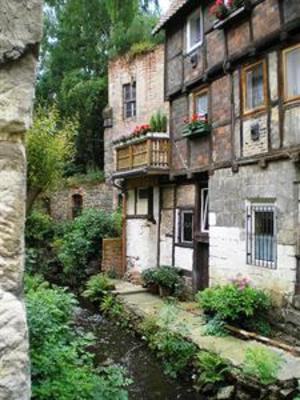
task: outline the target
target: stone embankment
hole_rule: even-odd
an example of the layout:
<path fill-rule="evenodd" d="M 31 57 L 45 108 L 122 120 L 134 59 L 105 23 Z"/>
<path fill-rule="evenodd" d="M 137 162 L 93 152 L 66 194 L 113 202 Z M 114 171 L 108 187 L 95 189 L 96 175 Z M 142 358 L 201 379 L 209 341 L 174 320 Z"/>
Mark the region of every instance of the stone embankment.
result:
<path fill-rule="evenodd" d="M 170 326 L 171 330 L 184 336 L 191 341 L 201 350 L 208 351 L 216 353 L 229 363 L 235 371 L 227 385 L 221 388 L 216 396 L 217 399 L 233 399 L 240 400 L 261 399 L 270 400 L 289 399 L 293 400 L 296 396 L 298 382 L 300 379 L 300 357 L 281 349 L 260 343 L 255 340 L 243 340 L 229 335 L 224 337 L 209 336 L 205 332 L 205 322 L 200 313 L 191 311 L 191 303 L 179 303 L 180 310 L 177 319 L 187 328 L 186 333 L 178 332 L 178 325 Z M 156 315 L 165 302 L 159 297 L 149 293 L 139 286 L 120 281 L 116 286 L 115 294 L 124 305 L 126 309 L 132 316 L 142 319 L 152 315 Z M 268 386 L 261 385 L 257 380 L 243 376 L 243 365 L 245 360 L 246 352 L 250 349 L 255 349 L 261 347 L 280 356 L 282 363 L 275 383 Z"/>

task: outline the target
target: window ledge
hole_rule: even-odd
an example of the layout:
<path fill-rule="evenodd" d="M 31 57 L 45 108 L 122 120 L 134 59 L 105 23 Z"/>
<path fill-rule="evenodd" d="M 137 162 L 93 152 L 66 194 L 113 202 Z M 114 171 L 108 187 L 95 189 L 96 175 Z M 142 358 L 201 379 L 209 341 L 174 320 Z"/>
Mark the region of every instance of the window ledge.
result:
<path fill-rule="evenodd" d="M 179 242 L 175 243 L 176 248 L 177 247 L 188 248 L 193 249 L 194 247 L 192 243 L 180 243 Z"/>
<path fill-rule="evenodd" d="M 227 17 L 223 20 L 216 20 L 213 26 L 214 29 L 223 29 L 235 23 L 241 19 L 242 18 L 246 16 L 250 13 L 252 8 L 251 5 L 245 5 L 241 7 L 240 7 L 234 11 Z"/>

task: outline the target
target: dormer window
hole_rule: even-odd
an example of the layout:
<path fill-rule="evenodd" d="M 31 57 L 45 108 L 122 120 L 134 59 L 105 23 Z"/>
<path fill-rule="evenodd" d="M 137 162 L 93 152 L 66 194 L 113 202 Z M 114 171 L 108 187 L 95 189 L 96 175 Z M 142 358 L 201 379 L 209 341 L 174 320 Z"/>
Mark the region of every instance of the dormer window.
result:
<path fill-rule="evenodd" d="M 187 52 L 189 53 L 191 52 L 201 45 L 203 41 L 203 22 L 202 13 L 201 9 L 197 9 L 194 13 L 189 16 L 187 22 Z"/>

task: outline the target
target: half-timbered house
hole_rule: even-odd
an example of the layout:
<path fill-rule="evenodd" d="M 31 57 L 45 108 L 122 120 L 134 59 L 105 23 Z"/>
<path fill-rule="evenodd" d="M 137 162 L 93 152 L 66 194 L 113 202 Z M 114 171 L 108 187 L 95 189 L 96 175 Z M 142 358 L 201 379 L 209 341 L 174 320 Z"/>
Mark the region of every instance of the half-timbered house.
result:
<path fill-rule="evenodd" d="M 170 103 L 170 129 L 171 151 L 170 174 L 173 186 L 162 190 L 162 201 L 160 231 L 160 262 L 181 266 L 192 279 L 194 288 L 199 289 L 223 282 L 239 273 L 250 277 L 256 285 L 271 290 L 275 295 L 291 298 L 300 288 L 299 258 L 300 140 L 300 2 L 289 0 L 250 0 L 225 2 L 223 9 L 212 9 L 213 1 L 174 0 L 154 31 L 164 30 L 166 34 L 165 59 L 165 97 Z M 171 219 L 173 224 L 173 235 L 166 227 Z"/>

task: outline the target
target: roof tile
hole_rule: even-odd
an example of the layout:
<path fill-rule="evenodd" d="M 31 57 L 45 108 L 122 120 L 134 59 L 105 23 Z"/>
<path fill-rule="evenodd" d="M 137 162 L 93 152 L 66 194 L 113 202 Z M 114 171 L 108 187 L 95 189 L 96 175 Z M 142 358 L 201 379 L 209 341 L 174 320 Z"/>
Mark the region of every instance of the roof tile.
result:
<path fill-rule="evenodd" d="M 188 3 L 189 0 L 173 0 L 169 8 L 165 14 L 161 17 L 159 22 L 156 26 L 153 31 L 153 35 L 154 34 L 158 33 L 173 16 L 187 3 Z"/>

